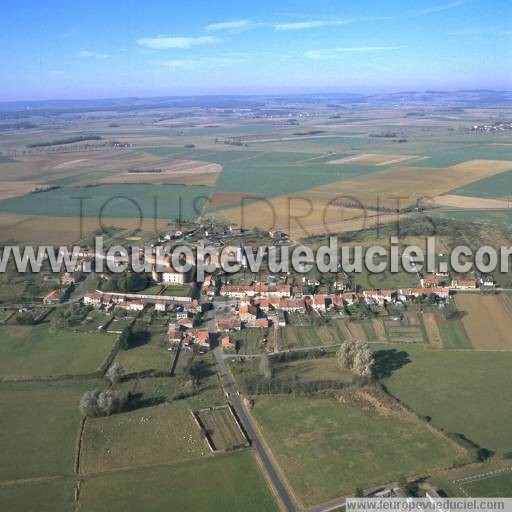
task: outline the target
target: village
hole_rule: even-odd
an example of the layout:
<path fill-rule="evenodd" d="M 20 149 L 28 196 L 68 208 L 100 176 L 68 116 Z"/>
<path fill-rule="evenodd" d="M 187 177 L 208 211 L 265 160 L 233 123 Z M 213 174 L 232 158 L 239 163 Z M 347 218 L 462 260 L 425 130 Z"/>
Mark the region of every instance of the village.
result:
<path fill-rule="evenodd" d="M 207 350 L 220 344 L 226 352 L 237 352 L 241 349 L 240 331 L 247 330 L 256 332 L 263 351 L 278 351 L 277 332 L 292 326 L 324 324 L 341 319 L 350 326 L 350 322 L 375 319 L 381 319 L 399 324 L 407 320 L 406 310 L 410 306 L 422 313 L 423 303 L 441 310 L 450 303 L 452 295 L 458 291 L 492 290 L 495 285 L 491 277 L 451 277 L 450 272 L 437 270 L 418 277 L 418 287 L 407 286 L 384 289 L 366 289 L 354 283 L 351 275 L 341 271 L 329 277 L 316 273 L 292 273 L 272 275 L 264 264 L 258 274 L 251 274 L 247 267 L 247 260 L 240 248 L 257 250 L 258 245 L 265 242 L 276 245 L 293 244 L 285 232 L 245 233 L 236 225 L 220 226 L 211 225 L 188 226 L 188 230 L 177 230 L 159 237 L 152 247 L 154 260 L 167 249 L 185 241 L 195 251 L 209 244 L 231 248 L 233 255 L 239 254 L 241 270 L 234 274 L 226 274 L 217 262 L 215 271 L 207 274 L 203 282 L 196 282 L 194 268 L 186 273 L 171 267 L 170 256 L 165 257 L 166 266 L 162 272 L 153 271 L 145 277 L 142 289 L 121 291 L 112 285 L 116 276 L 103 271 L 87 275 L 97 279 L 98 287 L 88 292 L 83 284 L 84 274 L 64 273 L 60 278 L 60 285 L 45 296 L 42 302 L 47 306 L 63 305 L 69 300 L 79 301 L 84 305 L 100 312 L 106 317 L 97 329 L 112 329 L 110 319 L 124 315 L 134 319 L 144 311 L 151 310 L 168 321 L 167 336 L 170 350 L 178 346 L 190 349 Z M 85 247 L 80 250 L 79 269 L 90 268 L 93 263 L 93 251 Z M 70 294 L 70 288 L 83 292 Z M 413 337 L 399 341 L 414 342 Z M 374 332 L 366 337 L 372 340 Z"/>

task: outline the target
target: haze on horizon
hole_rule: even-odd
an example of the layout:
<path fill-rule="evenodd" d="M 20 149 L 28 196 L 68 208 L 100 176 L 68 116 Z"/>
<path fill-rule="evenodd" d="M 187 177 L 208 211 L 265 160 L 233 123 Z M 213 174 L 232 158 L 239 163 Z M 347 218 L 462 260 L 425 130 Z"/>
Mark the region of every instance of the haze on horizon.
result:
<path fill-rule="evenodd" d="M 0 35 L 0 101 L 182 95 L 357 92 L 366 93 L 434 89 L 511 89 L 512 32 L 510 26 L 512 7 L 506 0 L 426 0 L 413 7 L 404 0 L 397 0 L 386 3 L 364 0 L 355 5 L 347 1 L 321 0 L 316 1 L 286 0 L 277 5 L 269 0 L 249 4 L 228 0 L 214 3 L 201 0 L 194 2 L 151 0 L 142 4 L 135 1 L 69 3 L 53 0 L 43 3 L 31 0 L 3 5 L 3 29 Z"/>

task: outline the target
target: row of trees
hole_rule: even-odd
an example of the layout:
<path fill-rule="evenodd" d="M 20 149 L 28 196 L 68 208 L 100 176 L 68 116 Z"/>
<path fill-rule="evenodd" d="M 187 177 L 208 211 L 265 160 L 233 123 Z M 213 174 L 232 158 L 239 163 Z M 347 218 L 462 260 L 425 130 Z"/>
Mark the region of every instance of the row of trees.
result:
<path fill-rule="evenodd" d="M 83 417 L 90 417 L 109 416 L 116 413 L 122 412 L 127 406 L 129 399 L 129 395 L 123 391 L 111 388 L 103 391 L 96 389 L 85 392 L 81 397 L 79 406 L 80 412 Z M 105 380 L 112 386 L 116 386 L 121 380 L 124 374 L 124 367 L 119 363 L 114 363 L 109 368 L 105 374 Z"/>

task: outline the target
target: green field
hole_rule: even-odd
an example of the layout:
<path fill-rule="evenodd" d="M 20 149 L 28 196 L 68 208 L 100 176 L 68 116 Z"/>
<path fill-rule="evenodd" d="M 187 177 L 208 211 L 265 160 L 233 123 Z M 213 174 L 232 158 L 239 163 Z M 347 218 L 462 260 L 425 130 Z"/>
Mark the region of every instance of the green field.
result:
<path fill-rule="evenodd" d="M 116 184 L 77 188 L 62 188 L 36 194 L 32 194 L 0 201 L 0 212 L 19 213 L 35 215 L 46 215 L 64 217 L 77 217 L 79 213 L 80 198 L 83 198 L 83 217 L 97 217 L 101 214 L 102 218 L 142 218 L 146 219 L 159 218 L 193 220 L 199 215 L 211 190 L 205 186 L 163 185 L 133 184 Z"/>
<path fill-rule="evenodd" d="M 75 483 L 73 478 L 59 478 L 54 480 L 39 481 L 0 486 L 0 510 L 8 512 L 12 511 L 35 512 L 68 512 L 74 508 L 74 491 Z"/>
<path fill-rule="evenodd" d="M 6 325 L 0 326 L 0 375 L 6 377 L 49 376 L 93 373 L 99 368 L 114 346 L 115 336 L 103 333 L 91 333 L 76 331 L 60 330 L 50 333 L 48 321 L 34 326 Z"/>
<path fill-rule="evenodd" d="M 403 475 L 415 475 L 433 468 L 449 466 L 460 457 L 460 452 L 452 443 L 435 433 L 411 415 L 393 411 L 382 413 L 368 403 L 353 402 L 348 394 L 347 399 L 341 403 L 333 399 L 294 398 L 273 396 L 257 398 L 253 411 L 265 437 L 298 498 L 306 505 L 318 504 L 353 492 L 359 486 L 366 488 L 387 483 Z"/>
<path fill-rule="evenodd" d="M 505 473 L 485 478 L 478 479 L 460 484 L 469 496 L 476 497 L 512 497 L 512 471 L 509 470 Z"/>
<path fill-rule="evenodd" d="M 265 345 L 262 341 L 266 333 L 265 329 L 255 328 L 246 328 L 237 333 L 232 335 L 236 341 L 240 341 L 240 347 L 239 354 L 256 354 L 260 353 L 265 350 Z"/>
<path fill-rule="evenodd" d="M 152 370 L 164 372 L 169 372 L 176 352 L 167 350 L 169 345 L 166 333 L 166 326 L 158 324 L 154 319 L 145 337 L 140 337 L 140 344 L 126 350 L 120 350 L 116 357 L 116 361 L 121 363 L 127 373 L 138 372 L 146 370 Z"/>
<path fill-rule="evenodd" d="M 455 318 L 448 320 L 442 318 L 438 315 L 436 315 L 438 327 L 446 349 L 473 349 L 471 342 L 461 321 L 459 318 Z"/>
<path fill-rule="evenodd" d="M 81 464 L 80 468 L 82 473 L 93 473 L 107 470 L 138 466 L 165 464 L 205 456 L 209 450 L 193 419 L 190 411 L 183 402 L 150 407 L 102 418 L 87 419 L 82 441 Z"/>
<path fill-rule="evenodd" d="M 475 182 L 454 190 L 449 193 L 453 194 L 483 198 L 509 198 L 512 194 L 512 171 L 508 171 Z"/>
<path fill-rule="evenodd" d="M 80 499 L 81 510 L 85 512 L 116 512 L 135 511 L 159 512 L 163 510 L 174 510 L 185 512 L 207 511 L 216 512 L 234 511 L 255 512 L 277 512 L 277 507 L 268 488 L 250 451 L 246 451 L 180 463 L 172 465 L 172 460 L 167 461 L 171 465 L 97 475 L 85 478 L 82 484 Z"/>
<path fill-rule="evenodd" d="M 0 452 L 2 456 L 2 463 L 0 467 L 0 481 L 73 474 L 76 442 L 79 425 L 79 411 L 78 406 L 80 397 L 85 391 L 100 386 L 97 381 L 68 381 L 51 383 L 36 382 L 30 383 L 0 383 Z"/>
<path fill-rule="evenodd" d="M 354 376 L 350 371 L 342 369 L 338 361 L 337 357 L 326 357 L 283 362 L 274 364 L 274 378 L 284 380 L 293 381 L 296 379 L 302 382 L 321 381 L 352 382 Z"/>
<path fill-rule="evenodd" d="M 506 392 L 512 385 L 512 354 L 504 352 L 449 351 L 445 352 L 424 350 L 420 347 L 410 347 L 406 349 L 411 361 L 393 372 L 391 376 L 383 381 L 390 391 L 394 395 L 421 415 L 431 417 L 433 424 L 449 432 L 462 434 L 475 443 L 500 454 L 512 451 L 511 421 L 512 415 L 512 404 Z"/>
<path fill-rule="evenodd" d="M 227 451 L 247 446 L 248 444 L 246 437 L 241 431 L 239 426 L 228 406 L 218 408 L 201 410 L 197 413 L 203 425 L 208 432 L 211 439 L 216 450 L 223 451 Z"/>

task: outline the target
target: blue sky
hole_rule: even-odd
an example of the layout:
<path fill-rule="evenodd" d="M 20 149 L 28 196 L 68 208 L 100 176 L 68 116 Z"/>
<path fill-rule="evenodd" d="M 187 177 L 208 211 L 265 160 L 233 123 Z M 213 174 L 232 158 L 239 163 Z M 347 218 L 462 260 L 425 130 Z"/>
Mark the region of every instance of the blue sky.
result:
<path fill-rule="evenodd" d="M 512 53 L 512 3 L 507 0 L 348 1 L 344 0 L 291 0 L 211 1 L 145 0 L 104 1 L 6 0 L 2 4 L 2 30 L 0 34 L 0 101 L 27 99 L 90 98 L 129 96 L 319 92 L 381 92 L 405 90 L 479 88 L 510 88 Z"/>

